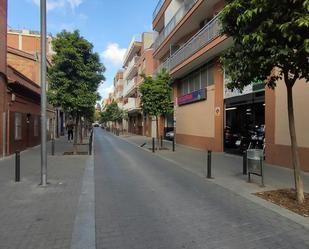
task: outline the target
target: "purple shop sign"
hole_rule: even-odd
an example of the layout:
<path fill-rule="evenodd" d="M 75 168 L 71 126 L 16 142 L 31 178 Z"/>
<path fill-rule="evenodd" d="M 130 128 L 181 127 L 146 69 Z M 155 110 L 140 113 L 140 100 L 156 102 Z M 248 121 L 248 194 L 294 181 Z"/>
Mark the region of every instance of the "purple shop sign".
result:
<path fill-rule="evenodd" d="M 185 95 L 178 97 L 178 104 L 179 106 L 187 104 L 204 100 L 207 98 L 206 91 L 206 89 L 201 89 L 196 91 L 195 91 Z"/>

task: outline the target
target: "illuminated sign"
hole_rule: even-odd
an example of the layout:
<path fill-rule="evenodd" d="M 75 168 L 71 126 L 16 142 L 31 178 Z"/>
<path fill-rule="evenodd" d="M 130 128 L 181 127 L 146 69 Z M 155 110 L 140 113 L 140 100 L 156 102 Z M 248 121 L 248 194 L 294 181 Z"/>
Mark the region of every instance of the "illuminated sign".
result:
<path fill-rule="evenodd" d="M 205 100 L 207 96 L 206 95 L 206 89 L 202 89 L 195 91 L 185 95 L 178 97 L 178 104 L 179 106 L 191 103 L 200 101 Z"/>

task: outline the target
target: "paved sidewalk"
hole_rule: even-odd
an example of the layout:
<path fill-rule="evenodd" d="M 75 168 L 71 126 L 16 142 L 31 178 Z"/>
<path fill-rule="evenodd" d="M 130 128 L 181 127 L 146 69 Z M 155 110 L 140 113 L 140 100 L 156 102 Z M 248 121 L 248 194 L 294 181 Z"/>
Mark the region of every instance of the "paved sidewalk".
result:
<path fill-rule="evenodd" d="M 293 188 L 294 186 L 293 172 L 289 169 L 273 165 L 265 164 L 264 170 L 265 178 L 264 176 L 265 187 L 260 187 L 260 177 L 254 176 L 251 184 L 247 182 L 247 176 L 242 175 L 242 170 L 243 164 L 242 157 L 223 153 L 213 153 L 212 158 L 212 176 L 215 177 L 211 181 L 240 195 L 252 201 L 260 204 L 266 207 L 305 226 L 309 227 L 309 218 L 304 218 L 278 206 L 261 199 L 251 194 L 254 193 L 273 189 L 284 188 Z M 155 154 L 189 171 L 202 177 L 205 177 L 207 164 L 207 153 L 204 151 L 195 149 L 181 145 L 176 145 L 176 151 L 172 152 L 172 143 L 169 141 L 164 141 L 163 147 L 166 149 L 157 151 Z M 135 145 L 140 146 L 145 143 L 147 143 L 142 148 L 150 152 L 151 152 L 152 142 L 151 138 L 129 134 L 120 137 Z M 304 172 L 304 188 L 306 192 L 309 192 L 309 174 Z"/>
<path fill-rule="evenodd" d="M 90 160 L 90 156 L 62 156 L 63 152 L 72 150 L 72 145 L 67 142 L 65 138 L 56 140 L 56 156 L 48 156 L 48 179 L 49 185 L 45 188 L 39 186 L 40 180 L 40 146 L 28 150 L 21 153 L 21 183 L 14 183 L 14 165 L 15 161 L 14 156 L 8 157 L 0 161 L 0 244 L 0 248 L 7 249 L 66 249 L 70 248 L 74 222 L 81 193 L 82 182 L 86 164 Z M 50 155 L 51 150 L 50 141 L 48 144 L 48 152 Z"/>
<path fill-rule="evenodd" d="M 251 193 L 261 190 L 279 188 L 293 187 L 293 172 L 289 169 L 273 165 L 265 164 L 265 182 L 266 188 L 260 188 L 260 178 L 256 176 L 253 176 L 253 184 L 246 183 L 248 177 L 242 175 L 243 160 L 241 156 L 233 155 L 225 153 L 212 153 L 212 169 L 215 180 L 225 179 L 227 178 L 234 183 L 229 187 L 240 184 L 244 187 L 242 183 L 245 182 L 246 188 L 242 190 Z M 207 152 L 181 145 L 176 145 L 176 151 L 172 153 L 172 142 L 164 140 L 163 147 L 166 149 L 162 150 L 156 151 L 160 156 L 173 161 L 179 164 L 183 167 L 201 176 L 205 176 L 207 164 Z M 146 142 L 146 145 L 142 147 L 150 151 L 151 145 L 151 138 L 133 135 L 121 136 L 126 139 L 126 140 L 139 146 Z M 305 190 L 309 193 L 309 174 L 304 172 L 304 178 Z"/>

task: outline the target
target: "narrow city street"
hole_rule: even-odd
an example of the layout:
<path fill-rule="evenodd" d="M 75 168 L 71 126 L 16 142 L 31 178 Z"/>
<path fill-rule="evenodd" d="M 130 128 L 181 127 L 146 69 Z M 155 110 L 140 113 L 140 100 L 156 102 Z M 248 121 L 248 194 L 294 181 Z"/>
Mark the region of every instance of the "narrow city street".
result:
<path fill-rule="evenodd" d="M 95 203 L 96 237 L 97 249 L 152 249 L 208 248 L 221 249 L 276 249 L 309 248 L 309 231 L 300 225 L 207 180 L 181 168 L 174 164 L 108 133 L 100 129 L 96 129 L 94 138 L 95 166 Z"/>

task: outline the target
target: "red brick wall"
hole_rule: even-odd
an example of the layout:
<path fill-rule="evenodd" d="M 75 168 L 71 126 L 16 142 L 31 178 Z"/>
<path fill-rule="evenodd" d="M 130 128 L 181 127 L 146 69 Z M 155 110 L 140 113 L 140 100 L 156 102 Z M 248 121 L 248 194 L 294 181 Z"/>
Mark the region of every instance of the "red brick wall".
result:
<path fill-rule="evenodd" d="M 6 78 L 5 80 L 6 70 L 6 51 L 7 43 L 6 39 L 7 27 L 7 0 L 0 0 L 0 156 L 2 156 L 3 146 L 2 142 L 3 136 L 2 132 L 3 126 L 2 128 L 3 121 L 2 116 L 3 118 L 3 113 L 5 109 L 6 84 Z"/>
<path fill-rule="evenodd" d="M 17 34 L 8 34 L 7 37 L 7 42 L 8 46 L 16 49 L 19 49 L 19 35 Z"/>
<path fill-rule="evenodd" d="M 6 39 L 7 27 L 7 0 L 0 0 L 0 41 L 0 72 L 6 73 L 6 49 L 7 43 Z"/>
<path fill-rule="evenodd" d="M 40 37 L 36 35 L 31 35 L 23 33 L 14 33 L 11 32 L 7 33 L 7 42 L 8 46 L 17 49 L 30 53 L 40 53 Z M 50 55 L 49 45 L 50 39 L 48 39 L 47 42 L 47 54 Z"/>
<path fill-rule="evenodd" d="M 39 65 L 40 65 L 38 60 L 34 60 L 29 58 L 28 57 L 19 55 L 12 52 L 8 51 L 7 56 L 7 64 L 13 67 L 31 80 L 39 85 L 40 84 L 39 71 Z"/>
<path fill-rule="evenodd" d="M 39 128 L 39 135 L 34 137 L 34 122 L 35 116 L 40 116 L 40 103 L 32 100 L 28 98 L 22 96 L 16 95 L 15 102 L 10 101 L 9 110 L 9 120 L 8 139 L 9 137 L 8 145 L 9 149 L 8 153 L 11 154 L 18 150 L 23 150 L 27 148 L 40 144 L 40 118 L 38 122 Z M 22 113 L 22 140 L 15 140 L 15 113 Z M 12 98 L 10 93 L 7 94 L 7 100 Z"/>

